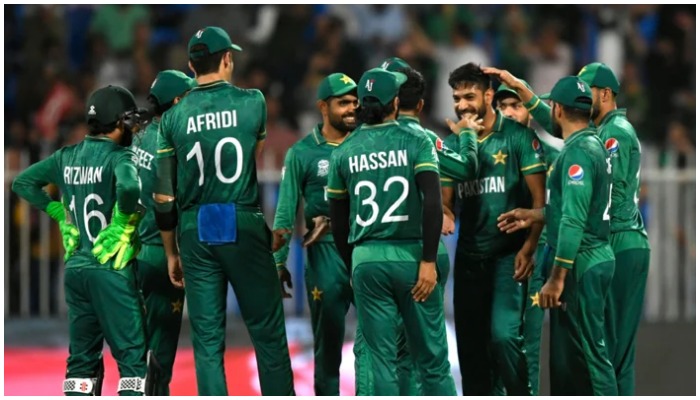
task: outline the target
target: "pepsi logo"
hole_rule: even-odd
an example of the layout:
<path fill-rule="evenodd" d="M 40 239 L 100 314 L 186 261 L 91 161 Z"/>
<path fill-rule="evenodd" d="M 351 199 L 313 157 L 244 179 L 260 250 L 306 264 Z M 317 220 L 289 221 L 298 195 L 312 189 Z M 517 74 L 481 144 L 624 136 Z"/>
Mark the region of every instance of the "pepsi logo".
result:
<path fill-rule="evenodd" d="M 619 145 L 618 141 L 614 138 L 609 138 L 611 139 L 606 140 L 605 145 L 606 148 L 610 154 L 616 153 L 619 149 Z"/>
<path fill-rule="evenodd" d="M 437 138 L 435 144 L 435 146 L 438 151 L 442 151 L 443 149 L 443 141 L 439 138 Z"/>
<path fill-rule="evenodd" d="M 583 179 L 584 175 L 584 171 L 582 167 L 576 164 L 574 164 L 569 168 L 568 173 L 569 177 L 573 180 L 575 181 L 579 181 Z"/>
<path fill-rule="evenodd" d="M 539 140 L 537 139 L 533 139 L 532 144 L 533 150 L 537 153 L 539 154 L 543 152 L 542 146 Z"/>

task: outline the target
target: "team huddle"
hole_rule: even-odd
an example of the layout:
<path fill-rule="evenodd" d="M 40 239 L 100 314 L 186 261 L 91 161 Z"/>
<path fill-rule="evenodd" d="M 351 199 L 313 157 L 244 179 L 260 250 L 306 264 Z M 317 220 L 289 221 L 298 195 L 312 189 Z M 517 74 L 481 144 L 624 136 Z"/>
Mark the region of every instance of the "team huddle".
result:
<path fill-rule="evenodd" d="M 346 313 L 354 305 L 358 318 L 354 346 L 356 395 L 457 395 L 448 357 L 444 305 L 450 258 L 440 235 L 458 234 L 454 271 L 454 320 L 463 395 L 537 395 L 540 391 L 540 343 L 545 310 L 549 309 L 551 395 L 634 395 L 635 347 L 649 265 L 649 245 L 637 203 L 640 184 L 640 146 L 634 129 L 616 103 L 620 82 L 606 64 L 590 63 L 576 76 L 562 77 L 548 94 L 537 97 L 526 82 L 503 70 L 466 63 L 450 73 L 450 84 L 457 121 L 446 119 L 444 139 L 421 125 L 426 83 L 421 73 L 399 58 L 391 58 L 355 80 L 339 71 L 324 78 L 317 87 L 317 106 L 323 121 L 287 151 L 273 228 L 269 230 L 260 207 L 256 167 L 266 136 L 267 103 L 261 91 L 233 86 L 234 52 L 242 51 L 220 27 L 197 30 L 188 43 L 189 66 L 195 79 L 175 70 L 160 71 L 150 89 L 148 110 L 138 108 L 131 92 L 115 85 L 99 88 L 87 100 L 86 112 L 89 134 L 77 145 L 65 147 L 22 172 L 13 183 L 13 191 L 58 222 L 65 251 L 65 289 L 70 327 L 70 348 L 63 391 L 67 395 L 101 395 L 104 370 L 101 351 L 106 340 L 119 367 L 119 395 L 168 395 L 186 299 L 199 395 L 227 395 L 224 361 L 227 287 L 232 285 L 255 351 L 262 395 L 295 395 L 282 303 L 293 281 L 286 265 L 299 204 L 304 202 L 306 264 L 305 281 L 314 341 L 314 387 L 316 395 L 338 395 Z M 48 184 L 58 185 L 62 198 L 54 201 L 42 188 Z M 531 125 L 533 119 L 550 135 L 541 138 Z"/>

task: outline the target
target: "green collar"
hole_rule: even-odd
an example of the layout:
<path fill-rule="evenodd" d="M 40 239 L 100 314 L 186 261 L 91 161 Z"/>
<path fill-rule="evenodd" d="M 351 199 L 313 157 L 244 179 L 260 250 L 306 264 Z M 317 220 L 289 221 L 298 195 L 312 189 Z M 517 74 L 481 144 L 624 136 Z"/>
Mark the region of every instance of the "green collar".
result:
<path fill-rule="evenodd" d="M 224 80 L 217 80 L 219 81 L 215 81 L 205 84 L 199 85 L 192 89 L 191 91 L 200 90 L 206 90 L 211 88 L 218 87 L 225 85 L 230 85 L 230 83 Z"/>
<path fill-rule="evenodd" d="M 100 135 L 100 136 L 85 135 L 85 140 L 92 141 L 98 141 L 115 143 L 113 140 L 108 137 Z"/>
<path fill-rule="evenodd" d="M 326 140 L 322 133 L 322 124 L 317 124 L 314 128 L 311 133 L 317 145 L 320 145 L 327 144 L 331 146 L 337 146 L 341 143 L 330 142 Z"/>
<path fill-rule="evenodd" d="M 404 114 L 399 114 L 397 120 L 401 121 L 403 120 L 412 121 L 420 124 L 420 120 L 418 117 L 410 115 Z"/>
<path fill-rule="evenodd" d="M 621 116 L 626 117 L 626 109 L 622 108 L 623 109 L 617 109 L 610 112 L 603 118 L 600 124 L 600 126 L 602 126 L 608 123 L 612 119 L 617 116 Z"/>
<path fill-rule="evenodd" d="M 500 111 L 496 110 L 496 119 L 494 123 L 494 127 L 491 133 L 501 131 L 503 127 L 504 118 Z"/>
<path fill-rule="evenodd" d="M 395 119 L 391 121 L 373 125 L 365 124 L 362 125 L 359 129 L 365 130 L 367 129 L 371 129 L 384 127 L 394 125 L 398 125 L 398 123 Z"/>
<path fill-rule="evenodd" d="M 568 138 L 564 140 L 564 143 L 567 144 L 579 137 L 582 137 L 588 135 L 595 135 L 597 131 L 589 127 L 585 128 L 575 132 L 568 137 Z"/>

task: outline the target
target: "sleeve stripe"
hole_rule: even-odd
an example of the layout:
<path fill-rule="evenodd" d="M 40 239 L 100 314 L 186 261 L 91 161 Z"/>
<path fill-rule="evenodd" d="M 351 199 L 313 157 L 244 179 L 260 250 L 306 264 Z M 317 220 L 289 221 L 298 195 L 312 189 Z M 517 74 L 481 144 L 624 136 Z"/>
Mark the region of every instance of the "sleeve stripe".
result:
<path fill-rule="evenodd" d="M 174 148 L 168 148 L 166 149 L 161 149 L 157 150 L 157 153 L 164 153 L 174 151 Z"/>
<path fill-rule="evenodd" d="M 526 171 L 534 168 L 541 167 L 545 167 L 545 164 L 543 163 L 538 163 L 536 164 L 522 168 L 521 167 L 521 171 Z"/>
<path fill-rule="evenodd" d="M 527 109 L 528 111 L 529 112 L 536 108 L 539 104 L 541 101 L 541 100 L 539 97 L 536 102 L 535 101 L 534 105 Z"/>
<path fill-rule="evenodd" d="M 437 165 L 432 163 L 422 163 L 417 165 L 416 165 L 414 169 L 417 169 L 423 167 L 430 167 L 437 168 Z"/>
<path fill-rule="evenodd" d="M 569 264 L 573 264 L 575 262 L 572 260 L 564 259 L 559 257 L 555 257 L 555 261 L 556 261 Z"/>
<path fill-rule="evenodd" d="M 333 193 L 340 194 L 347 193 L 347 190 L 342 190 L 327 188 L 327 190 L 329 193 Z"/>
<path fill-rule="evenodd" d="M 450 182 L 454 182 L 452 181 L 454 180 L 448 177 L 442 177 L 441 176 L 440 181 Z"/>

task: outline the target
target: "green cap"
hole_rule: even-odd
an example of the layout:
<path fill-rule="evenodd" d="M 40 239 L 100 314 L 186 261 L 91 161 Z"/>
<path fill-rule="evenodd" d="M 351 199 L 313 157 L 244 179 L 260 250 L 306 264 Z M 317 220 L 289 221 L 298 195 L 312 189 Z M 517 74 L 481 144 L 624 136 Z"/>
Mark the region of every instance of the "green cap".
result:
<path fill-rule="evenodd" d="M 109 85 L 109 86 L 101 88 L 91 94 L 86 104 L 86 122 L 96 121 L 103 125 L 109 125 L 117 122 L 128 112 L 133 112 L 137 111 L 137 106 L 133 94 L 123 87 Z"/>
<path fill-rule="evenodd" d="M 331 97 L 335 97 L 344 95 L 356 89 L 357 85 L 353 79 L 342 73 L 334 73 L 329 75 L 321 81 L 317 90 L 317 100 L 325 100 Z"/>
<path fill-rule="evenodd" d="M 358 88 L 358 95 L 360 104 L 363 105 L 364 99 L 372 97 L 377 98 L 382 105 L 386 105 L 394 99 L 398 94 L 401 85 L 407 80 L 407 76 L 402 73 L 389 71 L 381 68 L 374 68 L 367 71 L 362 75 Z"/>
<path fill-rule="evenodd" d="M 180 71 L 174 70 L 166 70 L 159 72 L 150 89 L 150 94 L 154 96 L 160 105 L 164 105 L 173 101 L 176 97 L 180 97 L 185 93 L 193 88 L 197 85 L 196 81 Z"/>
<path fill-rule="evenodd" d="M 509 96 L 513 96 L 519 99 L 519 94 L 514 90 L 505 84 L 501 84 L 498 88 L 494 95 L 494 101 L 498 101 Z M 531 86 L 523 79 L 518 80 L 523 83 L 528 89 L 532 90 Z"/>
<path fill-rule="evenodd" d="M 585 110 L 589 110 L 592 105 L 592 94 L 589 85 L 587 84 L 577 76 L 568 76 L 559 80 L 554 86 L 551 92 L 540 96 L 541 99 L 546 100 L 548 99 L 565 106 L 577 108 Z"/>
<path fill-rule="evenodd" d="M 411 68 L 409 64 L 404 60 L 398 57 L 392 57 L 383 61 L 379 68 L 393 72 L 399 72 L 400 69 L 407 68 Z"/>
<path fill-rule="evenodd" d="M 618 94 L 620 89 L 620 84 L 610 67 L 603 63 L 598 62 L 594 62 L 583 67 L 579 72 L 578 77 L 588 84 L 590 87 L 605 88 L 609 88 L 616 94 Z"/>
<path fill-rule="evenodd" d="M 230 37 L 222 28 L 218 27 L 209 26 L 198 31 L 192 36 L 189 42 L 188 47 L 189 59 L 196 59 L 206 55 L 218 52 L 223 50 L 230 49 L 238 51 L 242 51 L 241 47 L 232 43 Z M 207 47 L 208 52 L 200 51 L 192 52 L 193 47 L 201 44 Z"/>

